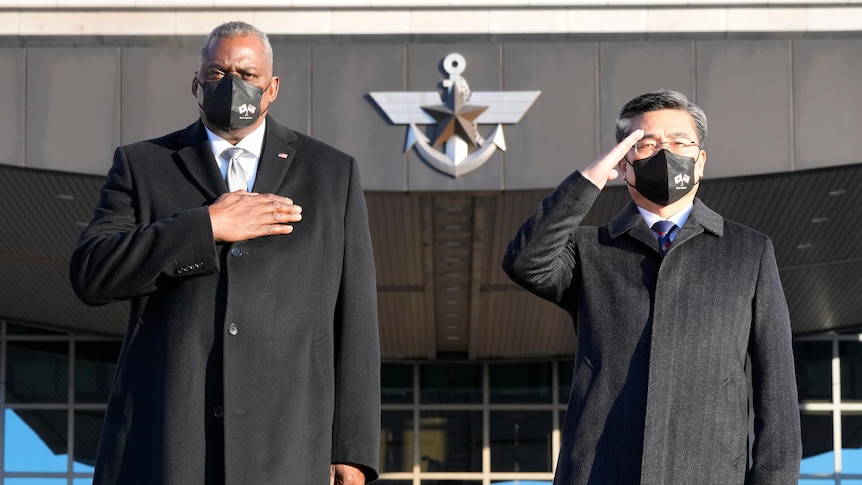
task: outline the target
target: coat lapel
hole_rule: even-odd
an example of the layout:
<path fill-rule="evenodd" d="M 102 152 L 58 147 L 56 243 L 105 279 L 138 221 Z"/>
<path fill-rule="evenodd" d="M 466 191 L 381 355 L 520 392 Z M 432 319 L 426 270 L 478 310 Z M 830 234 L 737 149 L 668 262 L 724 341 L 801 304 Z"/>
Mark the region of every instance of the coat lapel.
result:
<path fill-rule="evenodd" d="M 615 239 L 623 234 L 627 234 L 658 252 L 658 246 L 656 242 L 656 237 L 652 231 L 647 225 L 634 202 L 630 201 L 626 207 L 609 221 L 608 228 L 610 236 Z M 678 246 L 698 235 L 705 232 L 721 237 L 723 233 L 723 218 L 703 204 L 699 199 L 695 198 L 693 208 L 688 220 L 674 239 L 673 245 Z"/>
<path fill-rule="evenodd" d="M 187 127 L 179 137 L 179 144 L 184 145 L 175 152 L 179 164 L 189 179 L 194 184 L 209 198 L 214 199 L 227 191 L 227 187 L 215 160 L 202 122 L 198 121 Z M 296 150 L 289 144 L 298 138 L 290 129 L 277 123 L 273 118 L 268 117 L 265 137 L 253 190 L 260 193 L 276 193 L 283 183 L 289 168 L 296 154 Z"/>
<path fill-rule="evenodd" d="M 704 204 L 699 199 L 695 198 L 692 211 L 686 223 L 681 229 L 679 233 L 674 240 L 673 245 L 679 245 L 692 238 L 702 233 L 706 232 L 721 238 L 723 234 L 723 217 L 710 209 Z"/>
<path fill-rule="evenodd" d="M 297 139 L 296 134 L 286 127 L 277 123 L 273 118 L 268 116 L 263 148 L 259 162 L 257 175 L 253 189 L 259 193 L 277 193 L 285 181 L 288 170 L 296 155 L 296 149 L 289 144 Z"/>
<path fill-rule="evenodd" d="M 199 120 L 185 129 L 178 139 L 179 143 L 184 146 L 178 149 L 175 154 L 179 164 L 191 182 L 197 186 L 201 192 L 209 198 L 215 199 L 221 194 L 227 191 L 227 187 L 215 160 L 202 122 Z"/>
<path fill-rule="evenodd" d="M 646 224 L 636 205 L 630 200 L 625 208 L 610 220 L 607 226 L 611 237 L 615 239 L 626 233 L 635 239 L 652 248 L 657 252 L 658 248 L 655 236 L 650 228 Z"/>

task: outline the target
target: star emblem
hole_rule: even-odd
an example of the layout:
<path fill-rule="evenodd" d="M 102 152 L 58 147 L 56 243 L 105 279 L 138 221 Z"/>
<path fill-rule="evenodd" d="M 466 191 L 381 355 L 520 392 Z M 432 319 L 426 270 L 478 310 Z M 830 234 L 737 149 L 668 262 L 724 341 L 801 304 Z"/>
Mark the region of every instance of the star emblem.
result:
<path fill-rule="evenodd" d="M 506 150 L 502 124 L 516 124 L 539 95 L 541 91 L 472 91 L 462 74 L 466 68 L 466 61 L 461 54 L 451 53 L 443 59 L 442 66 L 448 77 L 439 84 L 447 90 L 445 94 L 438 91 L 416 92 L 370 92 L 370 96 L 392 124 L 409 125 L 404 145 L 404 152 L 414 149 L 421 159 L 434 169 L 456 178 L 479 168 L 497 152 Z M 486 138 L 480 135 L 477 125 L 496 125 Z M 419 125 L 429 126 L 423 130 Z M 442 150 L 438 149 L 442 145 L 446 147 Z"/>
<path fill-rule="evenodd" d="M 460 92 L 454 90 L 450 94 L 445 104 L 433 106 L 424 106 L 420 108 L 437 121 L 435 134 L 431 145 L 436 147 L 450 139 L 453 135 L 457 135 L 471 146 L 475 147 L 479 145 L 481 138 L 478 132 L 475 120 L 486 110 L 488 106 L 467 105 Z"/>

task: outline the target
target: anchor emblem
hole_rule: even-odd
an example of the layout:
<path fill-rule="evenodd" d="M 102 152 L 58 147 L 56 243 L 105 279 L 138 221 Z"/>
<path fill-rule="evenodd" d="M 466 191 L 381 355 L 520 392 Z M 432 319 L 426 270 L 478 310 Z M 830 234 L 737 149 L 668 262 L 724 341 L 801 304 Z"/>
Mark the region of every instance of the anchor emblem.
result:
<path fill-rule="evenodd" d="M 404 149 L 405 153 L 413 147 L 423 160 L 438 171 L 456 178 L 480 167 L 499 149 L 505 151 L 506 147 L 502 124 L 516 124 L 542 91 L 502 91 L 472 92 L 466 80 L 462 75 L 467 66 L 462 54 L 451 53 L 443 59 L 443 68 L 449 77 L 441 82 L 446 94 L 441 95 L 436 92 L 372 92 L 368 94 L 389 119 L 392 124 L 408 124 L 408 129 Z M 483 124 L 497 124 L 487 138 L 482 138 L 477 126 Z M 429 138 L 417 125 L 434 125 L 433 138 Z M 437 149 L 442 145 L 442 151 Z"/>

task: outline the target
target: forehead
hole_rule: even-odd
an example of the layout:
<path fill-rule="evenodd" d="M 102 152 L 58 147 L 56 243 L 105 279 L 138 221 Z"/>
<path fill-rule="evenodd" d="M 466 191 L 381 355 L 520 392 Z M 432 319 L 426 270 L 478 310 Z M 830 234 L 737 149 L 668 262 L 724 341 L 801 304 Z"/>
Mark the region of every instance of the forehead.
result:
<path fill-rule="evenodd" d="M 691 115 L 685 110 L 668 109 L 646 112 L 633 117 L 631 130 L 643 129 L 646 137 L 653 137 L 658 138 L 678 136 L 684 136 L 697 141 L 697 132 L 694 121 Z"/>
<path fill-rule="evenodd" d="M 263 42 L 256 36 L 252 35 L 235 37 L 218 37 L 212 40 L 207 47 L 201 60 L 203 66 L 214 65 L 229 67 L 234 67 L 238 66 L 264 68 L 267 63 Z"/>

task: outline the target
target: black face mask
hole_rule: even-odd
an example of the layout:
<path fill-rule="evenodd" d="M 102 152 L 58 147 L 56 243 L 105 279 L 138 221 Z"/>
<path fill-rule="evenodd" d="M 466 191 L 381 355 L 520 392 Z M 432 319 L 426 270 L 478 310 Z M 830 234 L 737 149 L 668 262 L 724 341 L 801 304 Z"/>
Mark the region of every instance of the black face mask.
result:
<path fill-rule="evenodd" d="M 625 161 L 633 167 L 637 185 L 627 184 L 633 187 L 642 195 L 649 200 L 661 206 L 667 206 L 679 200 L 690 192 L 699 181 L 694 180 L 696 159 L 675 154 L 666 149 L 662 149 L 650 157 L 632 162 Z"/>
<path fill-rule="evenodd" d="M 261 105 L 263 90 L 243 80 L 238 75 L 230 74 L 225 76 L 221 80 L 205 83 L 198 83 L 201 88 L 198 92 L 199 105 L 203 110 L 208 121 L 216 127 L 225 131 L 231 131 L 247 127 L 256 122 L 262 114 Z"/>

